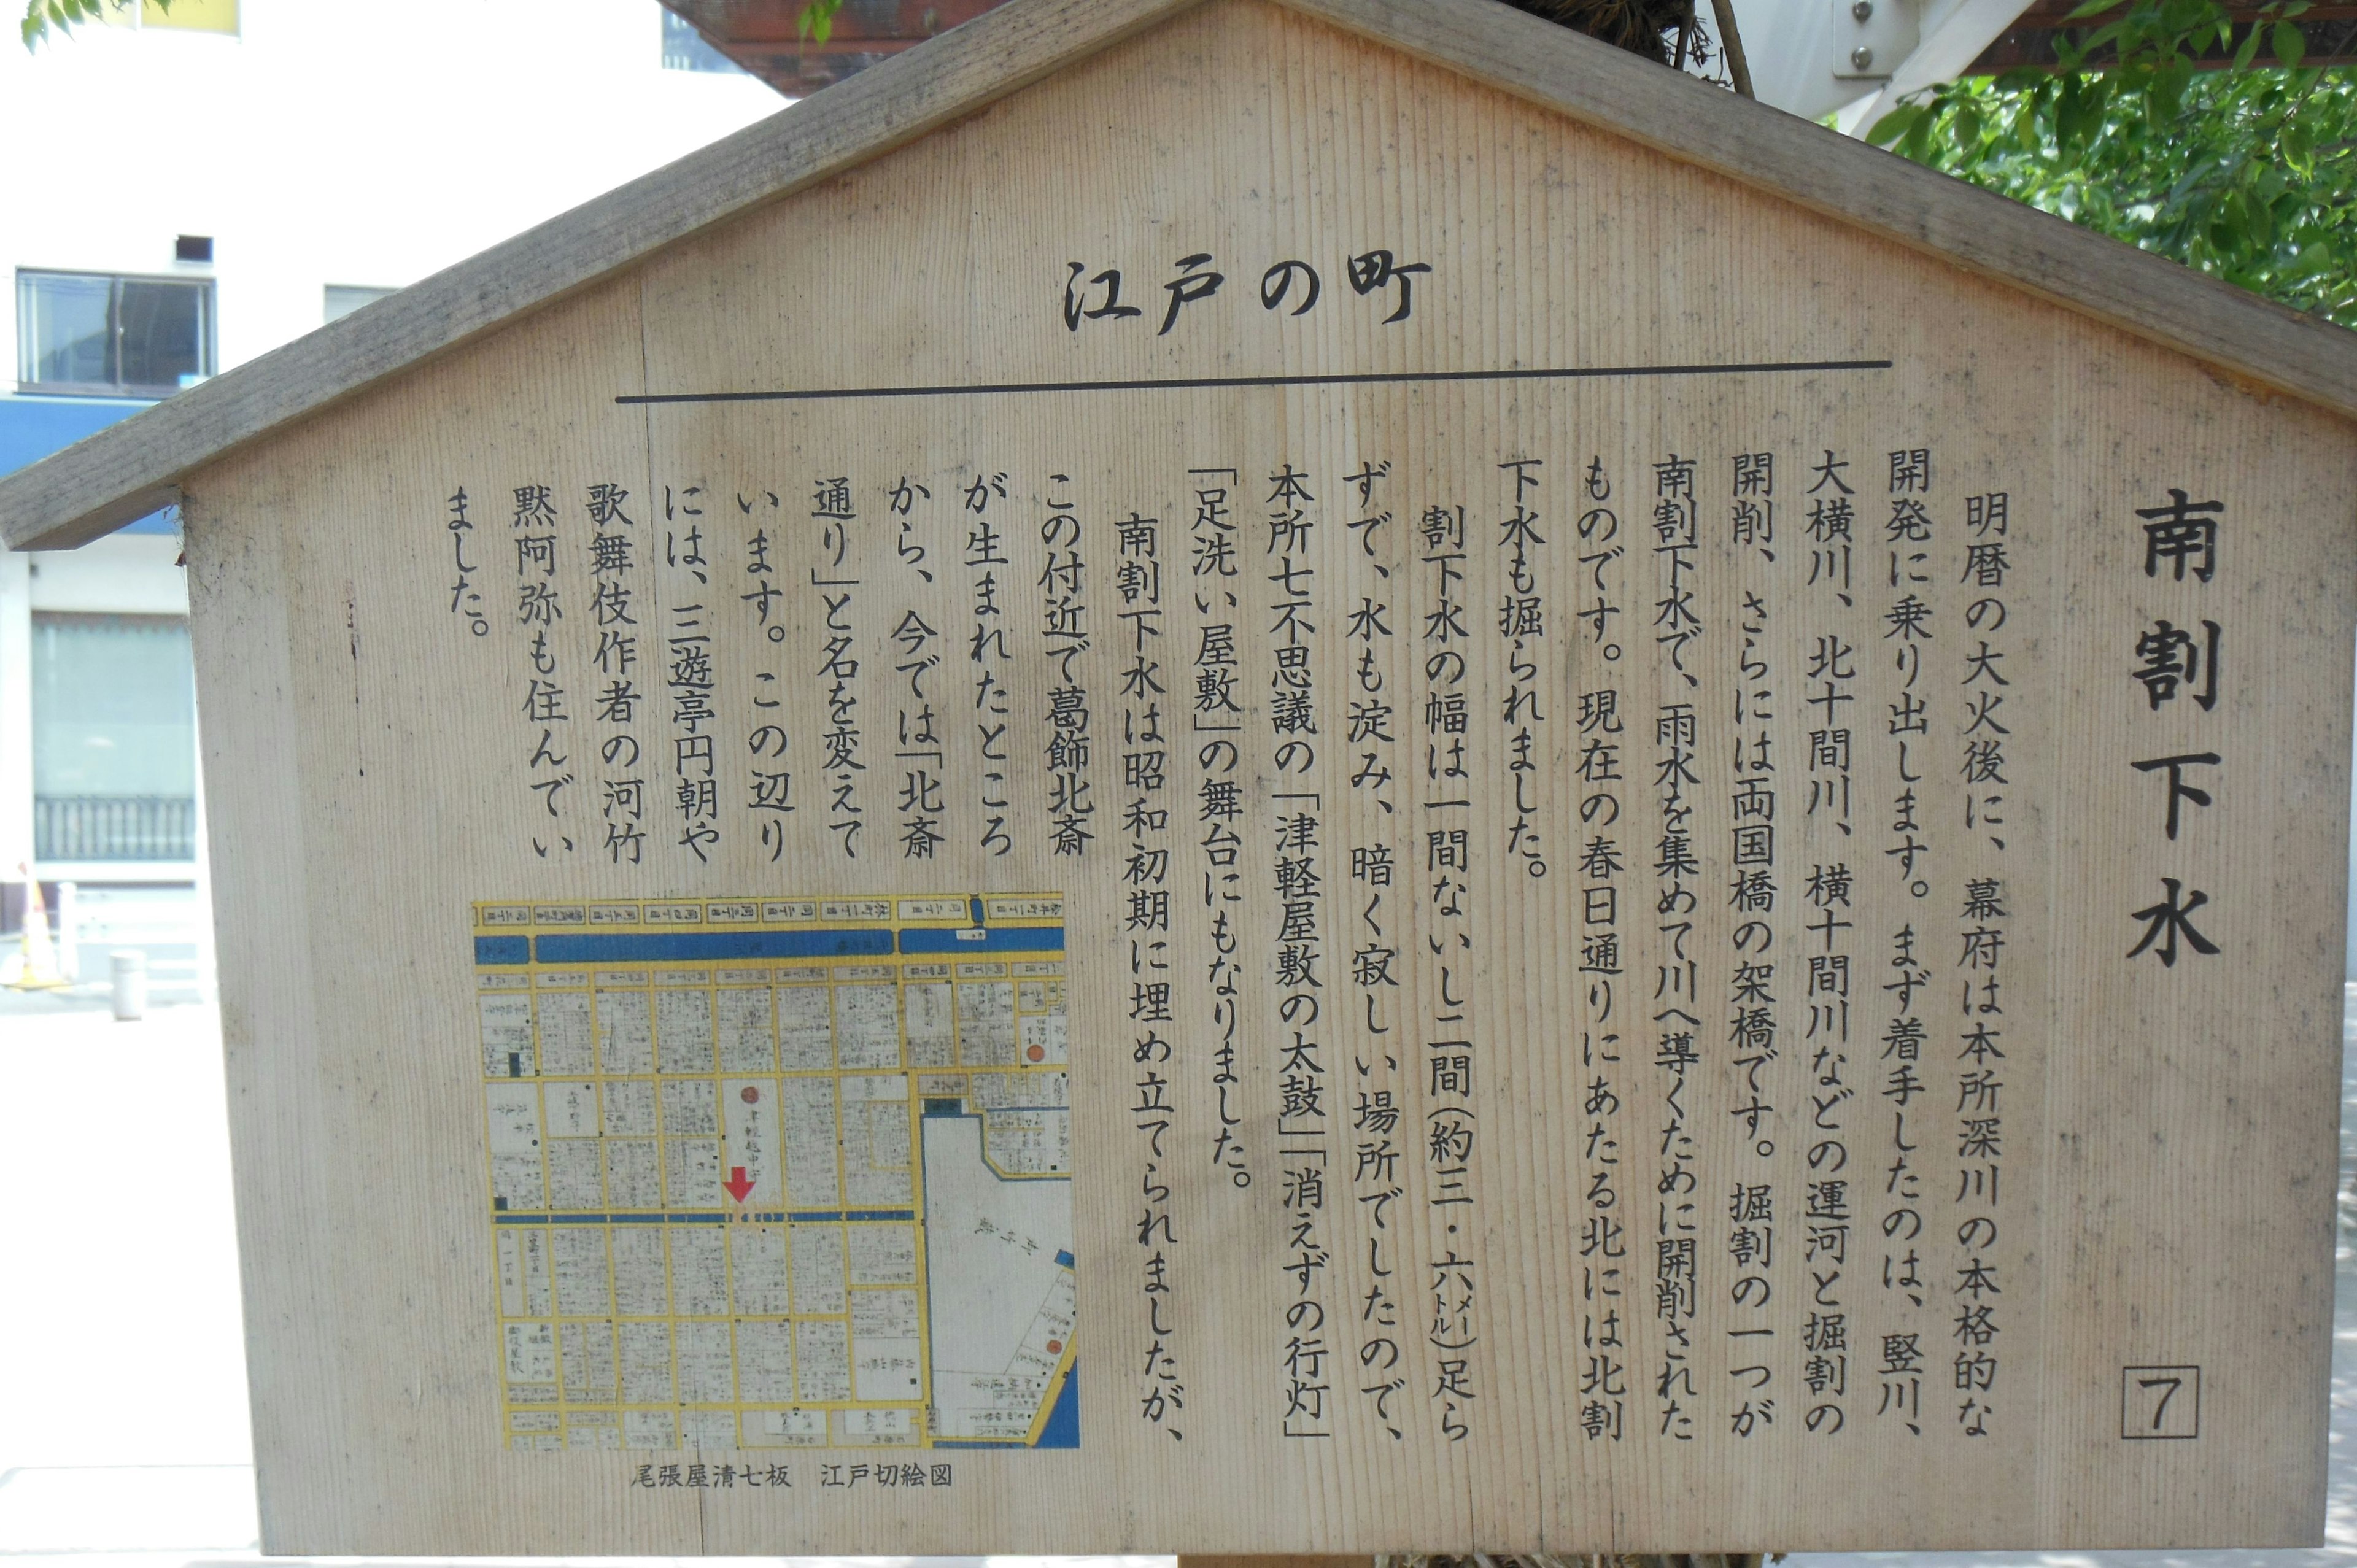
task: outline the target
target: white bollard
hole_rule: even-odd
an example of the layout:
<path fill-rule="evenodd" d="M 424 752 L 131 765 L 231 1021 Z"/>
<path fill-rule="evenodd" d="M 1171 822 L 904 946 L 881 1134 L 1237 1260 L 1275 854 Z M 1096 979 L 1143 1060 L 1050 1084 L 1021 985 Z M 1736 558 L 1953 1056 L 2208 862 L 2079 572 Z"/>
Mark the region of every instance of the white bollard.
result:
<path fill-rule="evenodd" d="M 142 950 L 118 950 L 110 953 L 113 983 L 113 1012 L 117 1021 L 135 1021 L 143 1018 L 146 1009 L 148 987 L 147 956 Z"/>
<path fill-rule="evenodd" d="M 81 979 L 80 969 L 81 924 L 78 883 L 62 880 L 58 888 L 58 933 L 56 948 L 59 972 L 64 980 L 76 983 Z"/>

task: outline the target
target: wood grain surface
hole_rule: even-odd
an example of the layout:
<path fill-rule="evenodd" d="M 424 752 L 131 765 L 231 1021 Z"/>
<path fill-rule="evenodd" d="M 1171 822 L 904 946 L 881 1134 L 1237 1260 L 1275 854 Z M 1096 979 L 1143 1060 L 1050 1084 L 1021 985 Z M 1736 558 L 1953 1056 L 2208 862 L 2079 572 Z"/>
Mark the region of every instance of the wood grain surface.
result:
<path fill-rule="evenodd" d="M 1087 11 L 1099 48 L 985 107 L 942 84 L 896 149 L 756 206 L 752 173 L 681 237 L 651 218 L 558 299 L 291 424 L 284 403 L 140 469 L 185 487 L 265 1545 L 305 1554 L 1855 1550 L 2303 1544 L 2322 1527 L 2349 755 L 2357 467 L 2339 340 L 2290 326 L 2259 356 L 2151 340 L 2175 286 L 2223 325 L 2261 311 L 2122 255 L 2120 295 L 2010 278 L 1997 203 L 1955 192 L 1980 260 L 1920 199 L 1949 187 L 1859 149 L 1855 204 L 1798 198 L 1775 122 L 1697 89 L 1648 128 L 1584 47 L 1458 59 L 1443 14 L 1529 40 L 1487 8 L 1225 1 L 1181 9 L 1009 5 L 1008 38 Z M 795 1450 L 790 1487 L 720 1487 L 731 1452 L 523 1451 L 502 1430 L 473 904 L 1025 892 L 1065 897 L 1080 1387 L 1077 1449 L 925 1451 L 948 1484 L 875 1486 L 878 1450 Z M 600 718 L 593 537 L 629 533 L 644 710 Z M 726 781 L 708 818 L 673 809 L 678 653 L 703 616 Z M 907 738 L 928 700 L 942 725 L 941 843 L 909 856 Z M 762 722 L 783 726 L 797 811 L 767 819 L 750 805 L 743 748 Z M 608 850 L 624 731 L 657 787 L 635 862 Z M 1159 568 L 1155 682 L 1133 679 L 1134 626 L 1147 520 Z M 866 739 L 844 796 L 826 752 L 845 682 Z M 986 667 L 1007 704 L 1004 764 L 975 736 Z M 1004 657 L 972 658 L 984 575 L 1005 615 Z M 909 617 L 939 636 L 938 683 L 912 696 Z M 1316 985 L 1287 971 L 1295 903 L 1317 936 Z M 1138 988 L 1168 973 L 1172 1015 L 1149 1050 Z M 1094 750 L 1050 764 L 1076 690 Z M 1402 1114 L 1389 1165 L 1367 1114 L 1379 1090 Z M 26 538 L 97 506 L 77 478 Z M 1218 1059 L 1226 981 L 1237 983 L 1233 1081 Z M 620 486 L 627 524 L 593 521 L 592 486 Z M 565 687 L 569 718 L 534 719 L 535 681 Z M 1139 925 L 1133 893 L 1168 891 L 1168 929 Z M 1101 316 L 1110 268 L 1141 316 Z M 1209 854 L 1206 822 L 1233 821 L 1236 854 Z M 874 77 L 947 70 L 922 49 Z M 705 1487 L 642 1480 L 694 1462 Z M 1129 758 L 1167 752 L 1159 791 Z"/>
<path fill-rule="evenodd" d="M 639 261 L 676 241 L 886 153 L 1193 5 L 1198 0 L 1017 0 L 759 124 L 553 220 L 0 481 L 0 537 L 12 548 L 71 548 L 171 502 L 187 474 L 228 452 Z M 2357 414 L 2357 348 L 2345 331 L 1766 107 L 1667 72 L 1490 0 L 1283 0 L 1286 5 L 1663 153 L 1980 273 L 2213 365 L 2222 372 L 2346 414 Z"/>

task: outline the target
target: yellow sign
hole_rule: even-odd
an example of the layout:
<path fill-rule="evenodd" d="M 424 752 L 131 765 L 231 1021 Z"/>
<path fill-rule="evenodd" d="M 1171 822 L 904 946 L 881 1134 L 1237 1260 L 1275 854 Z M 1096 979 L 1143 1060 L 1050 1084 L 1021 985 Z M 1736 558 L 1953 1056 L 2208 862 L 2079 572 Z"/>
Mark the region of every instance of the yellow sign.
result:
<path fill-rule="evenodd" d="M 145 27 L 237 35 L 240 30 L 238 0 L 141 0 L 140 23 Z"/>

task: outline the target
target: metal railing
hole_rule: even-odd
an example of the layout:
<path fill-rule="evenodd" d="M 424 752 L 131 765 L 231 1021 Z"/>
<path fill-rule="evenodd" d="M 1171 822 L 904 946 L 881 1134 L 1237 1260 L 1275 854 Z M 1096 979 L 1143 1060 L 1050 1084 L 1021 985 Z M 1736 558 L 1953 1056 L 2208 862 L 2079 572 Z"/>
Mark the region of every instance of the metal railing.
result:
<path fill-rule="evenodd" d="M 195 857 L 196 802 L 192 798 L 144 796 L 37 796 L 35 801 L 35 854 L 42 861 L 192 861 Z"/>

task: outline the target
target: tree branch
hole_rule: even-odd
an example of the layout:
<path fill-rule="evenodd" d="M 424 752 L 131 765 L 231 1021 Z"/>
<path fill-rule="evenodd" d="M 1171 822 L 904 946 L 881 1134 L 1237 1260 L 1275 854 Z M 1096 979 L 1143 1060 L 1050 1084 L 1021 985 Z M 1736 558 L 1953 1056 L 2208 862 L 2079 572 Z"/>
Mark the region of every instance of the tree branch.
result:
<path fill-rule="evenodd" d="M 1738 27 L 1733 0 L 1712 0 L 1714 14 L 1719 30 L 1721 47 L 1736 91 L 1748 98 L 1756 98 L 1745 52 Z"/>

